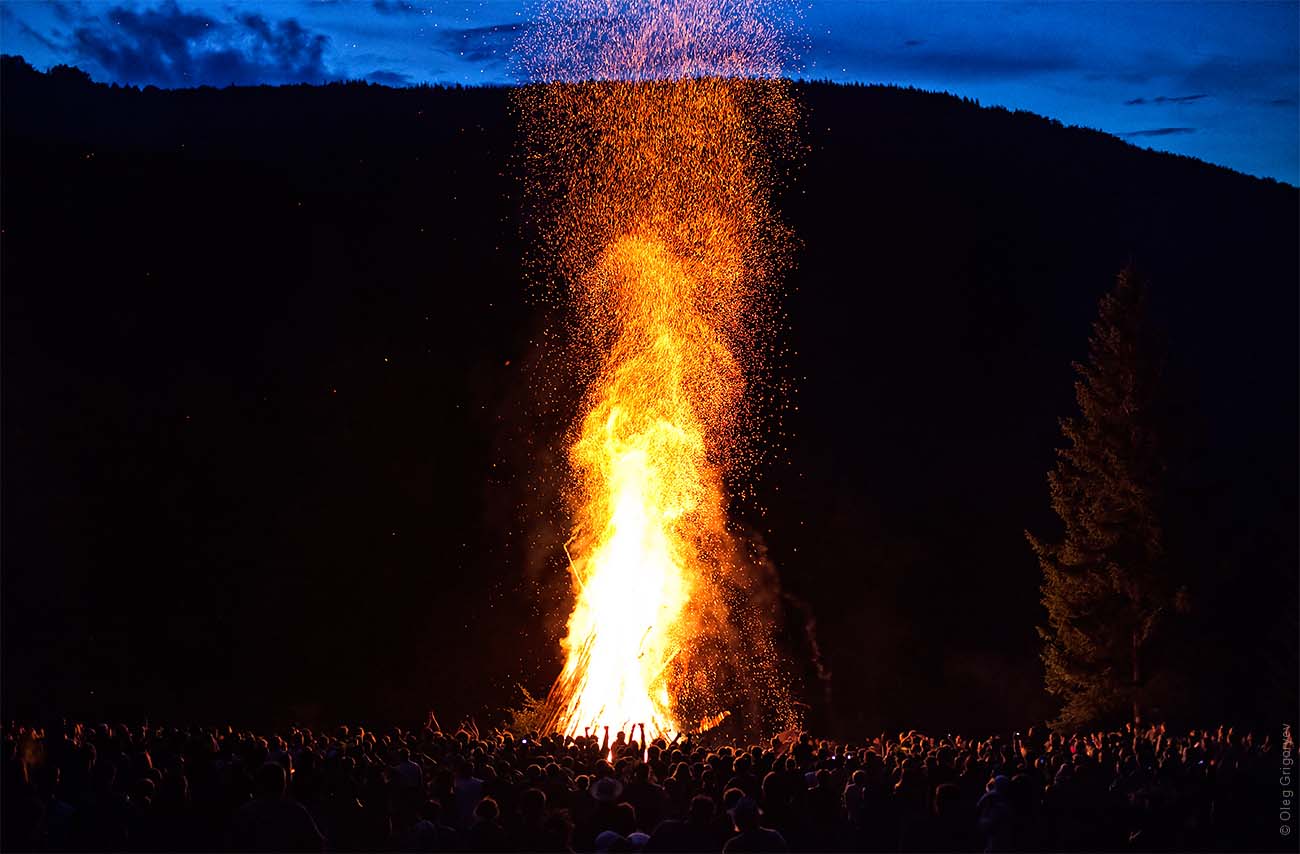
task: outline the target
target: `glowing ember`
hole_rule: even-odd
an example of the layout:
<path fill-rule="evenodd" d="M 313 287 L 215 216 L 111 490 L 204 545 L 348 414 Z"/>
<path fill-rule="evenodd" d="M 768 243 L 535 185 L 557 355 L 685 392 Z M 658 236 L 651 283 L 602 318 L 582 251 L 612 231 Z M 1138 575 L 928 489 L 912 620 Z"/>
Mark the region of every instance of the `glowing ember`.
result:
<path fill-rule="evenodd" d="M 570 447 L 574 534 L 568 546 L 577 598 L 565 638 L 566 663 L 547 700 L 549 724 L 564 732 L 644 723 L 652 733 L 704 730 L 748 705 L 751 729 L 758 726 L 760 703 L 771 720 L 786 711 L 770 629 L 771 607 L 727 524 L 724 476 L 736 476 L 756 455 L 752 386 L 760 376 L 773 315 L 770 283 L 783 241 L 767 201 L 774 180 L 764 146 L 788 140 L 797 115 L 780 72 L 780 41 L 769 4 L 696 0 L 619 4 L 617 17 L 599 0 L 547 5 L 527 40 L 526 68 L 538 82 L 520 95 L 535 196 L 551 201 L 539 256 L 567 282 L 578 322 L 573 350 L 587 370 L 588 388 Z"/>

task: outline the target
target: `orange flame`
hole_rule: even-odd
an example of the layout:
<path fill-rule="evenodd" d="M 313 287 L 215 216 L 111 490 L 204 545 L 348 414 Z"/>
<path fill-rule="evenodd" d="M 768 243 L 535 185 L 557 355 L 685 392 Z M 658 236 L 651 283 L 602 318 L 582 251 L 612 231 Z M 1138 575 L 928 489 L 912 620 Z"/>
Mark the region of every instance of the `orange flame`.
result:
<path fill-rule="evenodd" d="M 751 382 L 759 375 L 773 317 L 769 286 L 783 235 L 766 201 L 774 178 L 764 149 L 773 129 L 792 129 L 796 111 L 772 53 L 773 36 L 754 3 L 726 3 L 730 17 L 703 0 L 637 5 L 640 14 L 621 20 L 582 14 L 595 0 L 568 2 L 531 35 L 536 74 L 547 83 L 525 89 L 521 97 L 536 194 L 555 203 L 539 253 L 568 283 L 592 371 L 569 455 L 573 478 L 574 535 L 570 557 L 577 597 L 563 645 L 568 659 L 547 700 L 550 726 L 570 734 L 587 727 L 645 725 L 654 733 L 707 729 L 728 718 L 746 672 L 771 693 L 775 663 L 770 633 L 744 592 L 752 583 L 727 522 L 725 476 L 738 474 L 754 457 Z M 586 55 L 575 27 L 592 42 Z M 700 72 L 752 76 L 701 77 Z"/>

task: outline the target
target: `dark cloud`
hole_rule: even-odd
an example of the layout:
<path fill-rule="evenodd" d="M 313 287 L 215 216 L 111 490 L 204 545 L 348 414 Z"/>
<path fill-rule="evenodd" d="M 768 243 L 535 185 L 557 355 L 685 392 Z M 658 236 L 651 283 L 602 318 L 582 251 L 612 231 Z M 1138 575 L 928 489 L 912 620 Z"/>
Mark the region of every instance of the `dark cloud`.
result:
<path fill-rule="evenodd" d="M 1187 127 L 1161 127 L 1128 132 L 1119 135 L 1125 138 L 1134 138 L 1157 137 L 1191 134 L 1196 132 L 1197 128 Z"/>
<path fill-rule="evenodd" d="M 507 61 L 517 40 L 533 26 L 530 21 L 472 27 L 439 29 L 436 39 L 443 49 L 455 53 L 468 62 L 479 64 Z"/>
<path fill-rule="evenodd" d="M 364 79 L 370 82 L 398 88 L 411 86 L 414 82 L 410 75 L 390 70 L 379 69 L 371 72 L 365 75 Z"/>
<path fill-rule="evenodd" d="M 324 81 L 332 76 L 323 60 L 329 37 L 311 32 L 292 17 L 273 21 L 258 14 L 240 14 L 232 22 L 223 22 L 200 12 L 185 11 L 173 0 L 140 11 L 114 6 L 98 17 L 84 17 L 76 21 L 67 48 L 79 61 L 102 69 L 110 79 L 128 83 L 176 87 L 203 85 L 250 85 Z"/>
<path fill-rule="evenodd" d="M 10 6 L 0 6 L 0 19 L 18 28 L 19 32 L 30 39 L 50 50 L 55 51 L 59 50 L 61 46 L 48 37 L 38 32 L 15 14 Z"/>
<path fill-rule="evenodd" d="M 411 3 L 400 0 L 373 0 L 372 6 L 376 12 L 385 15 L 398 15 L 421 14 L 423 10 L 415 6 Z"/>
<path fill-rule="evenodd" d="M 55 0 L 48 5 L 57 18 L 64 23 L 73 23 L 80 17 L 78 8 L 76 8 L 71 4 Z"/>
<path fill-rule="evenodd" d="M 1124 102 L 1127 106 L 1142 105 L 1183 104 L 1190 103 L 1209 97 L 1206 93 L 1178 96 L 1159 96 L 1152 98 L 1148 98 L 1140 97 L 1128 100 Z"/>

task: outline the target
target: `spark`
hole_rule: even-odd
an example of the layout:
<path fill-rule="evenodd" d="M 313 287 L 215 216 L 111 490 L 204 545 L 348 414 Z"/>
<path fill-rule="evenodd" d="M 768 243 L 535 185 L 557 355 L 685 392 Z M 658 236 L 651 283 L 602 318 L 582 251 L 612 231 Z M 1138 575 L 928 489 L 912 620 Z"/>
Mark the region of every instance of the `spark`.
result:
<path fill-rule="evenodd" d="M 618 4 L 619 15 L 610 15 L 604 0 L 543 1 L 536 24 L 522 36 L 520 61 L 532 83 L 518 94 L 531 192 L 548 212 L 535 250 L 540 279 L 557 272 L 574 319 L 569 346 L 587 389 L 568 444 L 573 535 L 565 547 L 576 598 L 563 645 L 567 660 L 543 707 L 550 727 L 574 735 L 585 728 L 645 726 L 652 734 L 698 731 L 722 724 L 748 702 L 750 718 L 790 714 L 761 590 L 728 521 L 727 478 L 740 478 L 763 453 L 755 441 L 758 400 L 774 326 L 774 283 L 789 241 L 768 200 L 779 179 L 770 154 L 791 149 L 799 111 L 781 69 L 786 50 L 779 4 L 757 0 L 641 0 Z"/>

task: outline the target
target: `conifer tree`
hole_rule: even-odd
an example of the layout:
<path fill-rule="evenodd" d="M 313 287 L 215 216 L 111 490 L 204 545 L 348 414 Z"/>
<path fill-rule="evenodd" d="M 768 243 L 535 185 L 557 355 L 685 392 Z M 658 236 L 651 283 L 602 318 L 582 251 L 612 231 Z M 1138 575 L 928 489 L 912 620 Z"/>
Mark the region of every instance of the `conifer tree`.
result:
<path fill-rule="evenodd" d="M 1119 274 L 1114 290 L 1102 297 L 1089 341 L 1087 364 L 1075 363 L 1078 415 L 1060 421 L 1066 447 L 1059 449 L 1056 467 L 1048 474 L 1052 507 L 1064 525 L 1062 540 L 1048 543 L 1026 532 L 1043 570 L 1042 599 L 1048 614 L 1048 626 L 1039 628 L 1048 691 L 1064 702 L 1055 727 L 1070 728 L 1131 712 L 1135 724 L 1141 721 L 1143 690 L 1151 676 L 1142 654 L 1159 621 L 1173 606 L 1176 595 L 1165 560 L 1161 514 L 1164 466 L 1161 451 L 1159 402 L 1164 350 L 1154 339 L 1147 314 L 1147 286 L 1130 267 Z"/>

